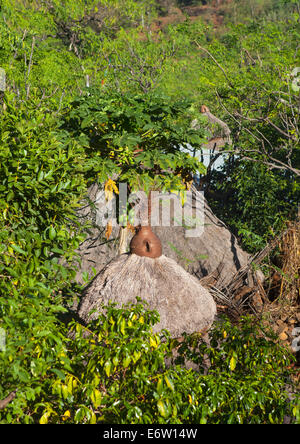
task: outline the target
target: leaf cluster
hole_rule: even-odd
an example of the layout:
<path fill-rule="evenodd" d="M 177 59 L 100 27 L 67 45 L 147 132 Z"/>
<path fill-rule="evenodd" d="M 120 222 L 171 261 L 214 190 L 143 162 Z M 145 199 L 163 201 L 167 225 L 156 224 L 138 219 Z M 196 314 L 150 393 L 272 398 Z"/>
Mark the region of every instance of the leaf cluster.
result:
<path fill-rule="evenodd" d="M 13 95 L 7 94 L 4 100 L 5 107 L 0 116 L 1 123 L 0 128 L 0 209 L 0 328 L 5 334 L 5 351 L 1 349 L 0 370 L 0 399 L 4 398 L 7 391 L 19 389 L 19 395 L 14 402 L 13 420 L 9 413 L 6 421 L 18 422 L 20 417 L 24 423 L 31 420 L 26 408 L 28 401 L 33 401 L 41 392 L 41 381 L 47 378 L 48 370 L 61 362 L 58 358 L 65 347 L 65 333 L 58 319 L 58 315 L 65 312 L 73 293 L 76 257 L 74 252 L 84 237 L 76 223 L 74 211 L 86 189 L 82 174 L 82 162 L 84 154 L 76 143 L 64 145 L 55 134 L 57 123 L 53 116 L 43 109 L 37 109 L 34 102 L 18 103 Z"/>
<path fill-rule="evenodd" d="M 165 95 L 155 94 L 150 94 L 146 97 L 141 94 L 123 94 L 115 92 L 109 94 L 98 89 L 89 89 L 86 93 L 71 103 L 70 110 L 64 114 L 61 128 L 65 131 L 83 147 L 89 160 L 89 167 L 93 172 L 98 174 L 98 180 L 102 182 L 114 174 L 118 177 L 119 182 L 127 182 L 131 190 L 139 190 L 160 189 L 164 190 L 177 189 L 184 189 L 187 183 L 191 181 L 194 174 L 205 170 L 201 162 L 187 152 L 183 152 L 182 148 L 199 147 L 204 139 L 205 130 L 200 131 L 190 128 L 191 105 L 189 101 L 173 101 Z"/>
<path fill-rule="evenodd" d="M 105 307 L 98 320 L 84 326 L 73 321 L 69 326 L 69 341 L 64 341 L 55 366 L 50 368 L 52 358 L 45 359 L 44 369 L 31 364 L 31 372 L 44 374 L 47 367 L 47 378 L 40 380 L 39 390 L 25 392 L 27 399 L 27 408 L 31 413 L 27 420 L 43 423 L 87 423 L 148 424 L 159 423 L 163 424 L 246 423 L 282 423 L 285 415 L 295 419 L 298 410 L 297 398 L 290 402 L 286 387 L 290 374 L 288 367 L 292 361 L 289 352 L 276 344 L 273 337 L 259 326 L 253 325 L 253 320 L 246 319 L 237 327 L 225 319 L 211 330 L 211 347 L 206 346 L 199 335 L 187 336 L 179 346 L 175 340 L 171 340 L 167 331 L 153 333 L 153 327 L 158 320 L 158 314 L 148 310 L 146 304 L 139 300 L 136 304 L 119 308 L 112 304 Z M 205 353 L 210 357 L 211 365 L 208 374 L 204 374 L 202 366 Z M 14 416 L 15 404 L 8 407 L 2 417 L 3 422 Z M 187 370 L 182 364 L 185 359 L 196 364 L 195 370 Z M 175 363 L 171 364 L 174 347 L 178 350 Z"/>

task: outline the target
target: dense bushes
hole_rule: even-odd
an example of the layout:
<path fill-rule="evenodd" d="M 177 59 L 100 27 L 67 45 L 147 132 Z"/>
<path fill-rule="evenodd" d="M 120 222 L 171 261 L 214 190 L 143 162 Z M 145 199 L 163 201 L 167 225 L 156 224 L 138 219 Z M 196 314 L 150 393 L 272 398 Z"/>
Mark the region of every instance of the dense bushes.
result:
<path fill-rule="evenodd" d="M 59 337 L 57 327 L 55 333 L 44 328 L 37 336 L 30 354 L 28 344 L 20 342 L 18 356 L 24 356 L 18 370 L 14 360 L 10 363 L 19 379 L 18 383 L 11 378 L 11 386 L 19 388 L 16 399 L 1 414 L 1 422 L 80 423 L 181 423 L 185 424 L 224 423 L 282 423 L 285 416 L 299 418 L 299 408 L 295 401 L 290 404 L 285 387 L 289 376 L 288 366 L 292 360 L 288 352 L 280 347 L 246 319 L 238 327 L 234 327 L 226 320 L 216 325 L 211 332 L 211 349 L 202 343 L 200 337 L 188 337 L 179 347 L 176 362 L 168 367 L 165 363 L 176 343 L 170 339 L 167 332 L 153 335 L 151 327 L 158 319 L 156 313 L 148 311 L 141 303 L 118 310 L 113 306 L 106 307 L 106 314 L 86 327 L 73 322 L 70 326 L 69 339 Z M 202 362 L 205 351 L 210 356 L 211 367 L 207 375 L 203 375 Z M 198 366 L 198 370 L 187 370 L 178 364 L 184 359 L 189 359 Z"/>
<path fill-rule="evenodd" d="M 285 386 L 289 377 L 287 370 L 290 360 L 288 352 L 262 336 L 247 321 L 239 327 L 233 327 L 229 323 L 217 324 L 212 333 L 212 348 L 207 350 L 197 337 L 188 337 L 180 346 L 176 362 L 167 368 L 165 362 L 175 345 L 166 332 L 154 335 L 150 329 L 157 320 L 157 314 L 148 311 L 140 304 L 122 309 L 108 306 L 106 316 L 85 327 L 61 315 L 69 309 L 74 296 L 80 296 L 80 291 L 74 283 L 75 261 L 74 251 L 83 238 L 74 214 L 92 174 L 98 175 L 96 159 L 98 149 L 86 159 L 86 149 L 92 149 L 94 144 L 83 144 L 84 137 L 71 138 L 66 129 L 58 128 L 57 119 L 32 103 L 17 103 L 12 96 L 7 96 L 1 116 L 1 161 L 0 165 L 1 193 L 0 328 L 6 333 L 6 345 L 0 352 L 0 400 L 17 389 L 16 398 L 0 412 L 0 422 L 5 423 L 113 422 L 129 423 L 153 423 L 282 422 L 284 415 L 297 415 L 298 409 L 288 402 Z M 90 114 L 84 98 L 81 107 L 75 108 L 72 119 L 78 116 L 95 129 L 98 113 Z M 111 138 L 109 115 L 113 116 L 107 104 L 108 114 L 103 113 L 105 133 L 118 157 L 118 131 Z M 199 371 L 189 371 L 178 366 L 183 359 L 194 361 L 199 367 Z M 201 364 L 205 352 L 209 354 L 212 365 L 208 374 L 204 375 Z M 151 154 L 156 142 L 154 135 L 145 145 L 145 152 Z M 119 116 L 125 119 L 130 107 L 119 108 Z M 165 115 L 169 137 L 176 134 Z M 129 153 L 136 149 L 134 141 Z M 154 129 L 148 120 L 149 129 Z"/>
<path fill-rule="evenodd" d="M 270 171 L 265 165 L 248 161 L 239 161 L 235 159 L 225 160 L 223 168 L 212 172 L 210 185 L 207 190 L 207 196 L 214 213 L 222 220 L 226 220 L 231 230 L 238 238 L 244 248 L 252 254 L 263 249 L 267 242 L 284 228 L 286 220 L 293 220 L 297 213 L 297 203 L 299 199 L 299 186 L 290 173 L 274 170 Z M 219 200 L 221 195 L 223 199 Z"/>
<path fill-rule="evenodd" d="M 0 216 L 1 230 L 1 273 L 3 277 L 0 285 L 7 285 L 6 292 L 16 296 L 20 293 L 14 291 L 14 285 L 20 285 L 18 279 L 23 279 L 21 288 L 33 295 L 38 294 L 37 285 L 43 288 L 42 282 L 59 282 L 64 285 L 69 276 L 63 267 L 58 264 L 58 257 L 72 258 L 74 250 L 81 238 L 75 234 L 76 221 L 74 210 L 85 189 L 85 184 L 82 173 L 84 168 L 84 153 L 76 142 L 63 142 L 55 134 L 57 123 L 52 115 L 41 108 L 36 109 L 36 103 L 17 104 L 12 95 L 4 102 L 4 110 L 0 116 L 1 122 L 0 178 L 1 182 Z M 13 284 L 11 277 L 17 278 L 17 283 Z"/>
<path fill-rule="evenodd" d="M 68 298 L 64 295 L 72 290 L 72 279 L 75 272 L 72 267 L 63 266 L 62 262 L 70 262 L 74 256 L 74 250 L 82 239 L 79 229 L 75 232 L 74 208 L 85 188 L 82 178 L 82 153 L 75 143 L 62 144 L 54 134 L 56 124 L 53 116 L 41 108 L 36 110 L 36 103 L 17 104 L 13 96 L 6 98 L 0 118 L 0 187 L 1 191 L 0 202 L 0 328 L 5 332 L 6 350 L 1 352 L 0 367 L 0 399 L 4 398 L 8 391 L 18 389 L 18 394 L 14 402 L 13 419 L 8 412 L 7 421 L 26 421 L 28 400 L 33 400 L 42 389 L 41 381 L 49 375 L 49 370 L 60 365 L 60 356 L 65 347 L 65 333 L 61 330 L 56 316 L 58 312 L 64 311 L 63 304 L 67 305 Z"/>
<path fill-rule="evenodd" d="M 136 2 L 114 2 L 116 9 L 106 8 L 100 28 L 91 29 L 88 20 L 99 16 L 95 2 L 66 2 L 66 9 L 57 1 L 33 6 L 8 0 L 1 5 L 0 24 L 0 64 L 6 70 L 8 90 L 0 106 L 0 401 L 16 389 L 16 396 L 0 413 L 0 423 L 282 423 L 286 415 L 294 422 L 300 422 L 299 404 L 286 390 L 291 381 L 289 352 L 276 344 L 274 337 L 246 319 L 234 327 L 226 320 L 215 325 L 211 333 L 211 349 L 195 335 L 176 345 L 166 332 L 154 335 L 151 329 L 159 317 L 140 304 L 119 309 L 109 305 L 105 316 L 86 327 L 70 320 L 70 307 L 74 297 L 80 297 L 80 290 L 74 281 L 77 264 L 75 250 L 83 239 L 82 229 L 74 214 L 91 181 L 104 181 L 115 173 L 132 186 L 185 189 L 196 171 L 204 171 L 201 162 L 179 150 L 182 144 L 199 147 L 207 134 L 190 129 L 190 121 L 196 117 L 201 120 L 196 104 L 207 103 L 214 113 L 230 122 L 235 142 L 243 149 L 252 149 L 254 141 L 248 134 L 257 130 L 274 142 L 276 161 L 286 161 L 286 152 L 291 153 L 288 159 L 296 167 L 299 160 L 299 140 L 292 133 L 284 138 L 259 119 L 267 117 L 276 126 L 292 118 L 297 132 L 299 119 L 273 92 L 279 90 L 294 104 L 295 94 L 287 95 L 286 70 L 293 67 L 298 35 L 296 17 L 290 17 L 289 33 L 285 23 L 263 25 L 259 31 L 258 24 L 237 25 L 219 39 L 211 39 L 208 48 L 218 64 L 207 54 L 200 54 L 193 40 L 204 44 L 212 30 L 201 23 L 185 23 L 143 40 L 139 29 L 119 33 L 118 16 L 127 27 L 151 20 L 146 3 Z M 231 194 L 226 207 L 220 207 L 220 200 L 216 203 L 223 219 L 243 235 L 246 246 L 255 252 L 275 229 L 279 229 L 283 220 L 294 206 L 299 188 L 291 172 L 268 170 L 260 163 L 265 158 L 257 156 L 257 163 L 237 162 L 211 181 L 213 191 Z M 202 366 L 204 353 L 209 356 L 212 365 L 206 375 Z M 197 370 L 188 370 L 181 366 L 185 359 L 193 362 Z M 141 80 L 156 91 L 143 94 Z M 235 111 L 251 118 L 245 122 L 237 121 Z M 95 88 L 84 90 L 86 75 Z M 173 363 L 169 364 L 175 345 L 177 350 Z M 275 61 L 280 75 L 273 76 Z M 75 100 L 74 91 L 82 95 Z"/>

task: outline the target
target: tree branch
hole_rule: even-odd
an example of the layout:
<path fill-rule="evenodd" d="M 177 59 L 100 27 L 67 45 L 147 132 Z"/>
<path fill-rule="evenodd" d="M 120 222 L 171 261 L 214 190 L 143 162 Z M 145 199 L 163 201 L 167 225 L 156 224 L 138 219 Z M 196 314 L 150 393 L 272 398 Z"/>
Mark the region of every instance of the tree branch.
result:
<path fill-rule="evenodd" d="M 194 43 L 195 42 L 199 49 L 200 49 L 208 54 L 223 73 L 227 81 L 231 88 L 233 88 L 233 85 L 227 75 L 224 69 L 217 61 L 211 53 L 205 48 L 201 47 L 197 41 L 195 39 Z"/>
<path fill-rule="evenodd" d="M 27 72 L 25 76 L 25 83 L 26 95 L 26 99 L 28 99 L 29 98 L 30 84 L 28 83 L 31 69 L 32 63 L 33 55 L 35 44 L 35 38 L 33 35 L 32 42 L 31 51 L 29 60 Z M 25 60 L 26 62 L 26 58 L 25 56 Z M 26 52 L 25 55 L 26 57 Z"/>
<path fill-rule="evenodd" d="M 17 390 L 15 390 L 11 392 L 7 397 L 2 400 L 0 400 L 0 410 L 4 409 L 11 401 L 15 398 Z"/>
<path fill-rule="evenodd" d="M 287 170 L 299 177 L 300 175 L 300 170 L 292 166 L 290 160 L 291 154 L 290 150 L 287 157 L 287 163 L 275 158 L 275 157 L 267 151 L 264 145 L 264 141 L 268 143 L 273 153 L 277 151 L 276 150 L 268 139 L 258 130 L 257 131 L 261 138 L 261 139 L 255 134 L 247 128 L 242 128 L 247 132 L 253 137 L 261 144 L 262 150 L 257 149 L 253 150 L 244 150 L 242 151 L 236 148 L 232 150 L 228 151 L 224 150 L 223 153 L 230 152 L 239 156 L 244 160 L 247 160 L 255 162 L 259 162 L 273 169 L 274 168 L 283 170 Z M 236 116 L 245 120 L 257 122 L 264 121 L 262 122 L 270 123 L 267 118 L 261 119 L 253 119 L 243 116 L 236 111 L 234 116 L 226 107 L 222 102 L 220 96 L 216 90 L 216 94 L 221 105 L 224 109 L 235 121 L 235 122 L 240 123 Z M 245 156 L 245 153 L 249 153 L 251 152 L 264 157 L 259 159 L 247 156 Z M 285 134 L 289 139 L 291 138 L 289 135 Z"/>
<path fill-rule="evenodd" d="M 255 122 L 259 123 L 266 122 L 269 124 L 281 134 L 288 138 L 289 139 L 295 140 L 297 139 L 293 136 L 287 133 L 280 128 L 272 122 L 269 118 L 270 117 L 256 118 L 250 118 L 246 116 L 244 116 L 236 111 L 235 110 L 235 115 L 243 119 L 251 122 Z"/>

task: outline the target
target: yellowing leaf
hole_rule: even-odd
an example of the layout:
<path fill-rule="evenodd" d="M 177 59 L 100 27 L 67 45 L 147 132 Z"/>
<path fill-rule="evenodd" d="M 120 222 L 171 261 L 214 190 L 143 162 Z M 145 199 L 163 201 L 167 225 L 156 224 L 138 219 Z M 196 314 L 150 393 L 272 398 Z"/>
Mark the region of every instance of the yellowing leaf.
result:
<path fill-rule="evenodd" d="M 156 349 L 157 347 L 158 346 L 156 341 L 155 338 L 151 337 L 150 338 L 150 346 Z"/>
<path fill-rule="evenodd" d="M 122 333 L 123 336 L 125 333 L 125 331 L 126 321 L 124 317 L 121 322 L 120 328 L 120 332 Z"/>
<path fill-rule="evenodd" d="M 112 189 L 105 186 L 105 197 L 106 201 L 110 201 L 113 197 L 113 191 Z"/>
<path fill-rule="evenodd" d="M 161 395 L 163 388 L 163 379 L 161 378 L 159 378 L 157 382 L 157 387 L 156 389 L 158 394 Z"/>
<path fill-rule="evenodd" d="M 110 201 L 113 197 L 113 193 L 119 194 L 119 191 L 116 185 L 115 181 L 113 181 L 110 177 L 105 183 L 104 189 L 105 193 L 105 197 L 106 201 Z"/>
<path fill-rule="evenodd" d="M 138 361 L 136 360 L 139 360 L 141 356 L 141 352 L 140 351 L 136 352 L 138 351 L 134 351 L 133 355 L 133 359 L 134 363 Z"/>
<path fill-rule="evenodd" d="M 67 410 L 64 414 L 62 418 L 63 420 L 64 421 L 65 421 L 70 418 L 71 414 L 69 410 Z"/>
<path fill-rule="evenodd" d="M 96 424 L 96 416 L 94 412 L 91 413 L 90 424 Z"/>
<path fill-rule="evenodd" d="M 191 189 L 193 182 L 193 180 L 186 182 L 185 184 L 188 191 Z"/>
<path fill-rule="evenodd" d="M 46 411 L 42 416 L 39 421 L 40 424 L 47 424 L 48 422 L 49 417 L 51 413 L 48 411 Z"/>
<path fill-rule="evenodd" d="M 61 386 L 62 390 L 62 394 L 64 399 L 67 399 L 70 393 L 69 392 L 68 387 L 67 385 L 63 385 Z"/>
<path fill-rule="evenodd" d="M 156 335 L 152 335 L 154 336 L 151 336 L 149 340 L 150 344 L 153 348 L 157 348 L 159 345 L 160 341 L 158 336 Z"/>
<path fill-rule="evenodd" d="M 230 364 L 229 364 L 231 372 L 232 370 L 233 372 L 236 367 L 237 361 L 237 360 L 233 355 L 230 360 Z"/>
<path fill-rule="evenodd" d="M 101 393 L 98 389 L 94 389 L 93 393 L 92 391 L 91 400 L 92 402 L 94 407 L 97 409 L 101 404 L 102 397 Z"/>
<path fill-rule="evenodd" d="M 129 229 L 134 235 L 135 231 L 135 227 L 134 226 L 129 223 L 131 222 L 127 222 L 127 229 Z"/>
<path fill-rule="evenodd" d="M 105 236 L 108 241 L 110 237 L 112 232 L 112 223 L 113 222 L 109 221 L 106 226 Z"/>
<path fill-rule="evenodd" d="M 182 207 L 183 205 L 184 207 L 185 201 L 186 203 L 187 195 L 186 190 L 171 190 L 171 193 L 176 194 L 180 199 Z"/>
<path fill-rule="evenodd" d="M 174 392 L 175 388 L 174 390 L 174 385 L 171 379 L 170 379 L 166 374 L 164 378 L 166 382 L 168 387 Z"/>
<path fill-rule="evenodd" d="M 163 400 L 161 399 L 159 400 L 158 400 L 157 404 L 158 410 L 161 416 L 165 418 L 166 416 L 167 418 L 168 414 L 166 406 Z"/>
<path fill-rule="evenodd" d="M 76 380 L 77 379 L 75 379 L 71 376 L 67 379 L 67 383 L 68 391 L 71 395 L 73 391 L 73 388 L 74 390 L 77 386 L 78 384 Z"/>

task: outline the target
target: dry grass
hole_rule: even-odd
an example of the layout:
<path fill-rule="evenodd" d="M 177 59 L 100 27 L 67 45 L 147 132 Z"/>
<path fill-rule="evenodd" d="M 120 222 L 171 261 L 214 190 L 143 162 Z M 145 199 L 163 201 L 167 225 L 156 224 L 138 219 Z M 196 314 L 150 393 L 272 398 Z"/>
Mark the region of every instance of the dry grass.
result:
<path fill-rule="evenodd" d="M 202 285 L 209 289 L 216 302 L 219 313 L 226 313 L 233 323 L 238 322 L 242 315 L 251 314 L 258 320 L 262 321 L 265 326 L 271 328 L 277 336 L 279 342 L 283 344 L 294 353 L 297 361 L 294 365 L 299 367 L 300 361 L 300 352 L 295 352 L 292 346 L 295 337 L 294 328 L 300 326 L 300 220 L 294 222 L 290 222 L 285 230 L 259 253 L 252 258 L 247 266 L 239 270 L 228 285 L 224 288 L 218 288 L 218 280 L 209 279 L 203 280 Z M 279 251 L 279 261 L 274 274 L 270 270 L 270 275 L 264 285 L 257 276 L 249 274 L 252 264 L 259 265 L 276 247 Z M 300 381 L 299 371 L 296 375 L 298 385 Z"/>
<path fill-rule="evenodd" d="M 289 223 L 287 229 L 283 232 L 260 252 L 249 260 L 249 264 L 238 271 L 229 284 L 224 289 L 218 285 L 218 279 L 207 279 L 211 276 L 205 278 L 200 281 L 211 293 L 215 299 L 219 310 L 227 313 L 233 318 L 237 318 L 243 314 L 248 313 L 253 313 L 261 317 L 268 317 L 271 323 L 274 323 L 281 319 L 287 322 L 300 312 L 300 221 Z M 276 273 L 265 281 L 269 283 L 269 288 L 265 288 L 260 280 L 252 272 L 252 264 L 258 266 L 276 247 L 280 250 L 280 268 L 276 267 Z M 272 282 L 275 275 L 276 281 Z M 273 294 L 269 293 L 272 288 Z"/>
<path fill-rule="evenodd" d="M 282 240 L 279 247 L 282 260 L 282 276 L 280 288 L 279 299 L 287 302 L 291 305 L 298 305 L 300 302 L 300 221 L 289 224 L 289 228 Z"/>
<path fill-rule="evenodd" d="M 170 332 L 173 337 L 180 337 L 184 331 L 189 334 L 209 328 L 214 319 L 216 308 L 214 300 L 208 291 L 203 287 L 196 278 L 187 272 L 173 260 L 162 255 L 158 258 L 141 257 L 134 254 L 123 254 L 110 261 L 85 289 L 78 310 L 78 315 L 85 322 L 98 318 L 98 313 L 103 311 L 103 306 L 111 302 L 115 303 L 119 306 L 130 303 L 135 303 L 137 297 L 147 302 L 150 310 L 156 310 L 160 315 L 160 322 L 152 328 L 155 332 L 165 328 Z M 96 311 L 91 314 L 91 310 Z"/>

